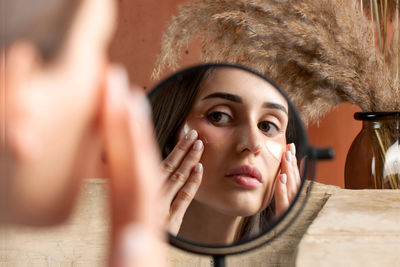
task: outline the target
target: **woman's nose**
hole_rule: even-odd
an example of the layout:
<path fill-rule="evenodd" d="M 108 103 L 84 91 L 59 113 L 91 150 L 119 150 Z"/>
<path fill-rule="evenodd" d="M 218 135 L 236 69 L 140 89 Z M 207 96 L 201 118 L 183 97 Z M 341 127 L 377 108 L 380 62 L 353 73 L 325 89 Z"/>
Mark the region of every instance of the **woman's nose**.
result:
<path fill-rule="evenodd" d="M 257 127 L 243 127 L 241 131 L 239 131 L 238 135 L 237 152 L 241 153 L 246 152 L 247 152 L 255 154 L 261 153 L 260 152 L 262 148 L 262 140 L 260 134 Z"/>

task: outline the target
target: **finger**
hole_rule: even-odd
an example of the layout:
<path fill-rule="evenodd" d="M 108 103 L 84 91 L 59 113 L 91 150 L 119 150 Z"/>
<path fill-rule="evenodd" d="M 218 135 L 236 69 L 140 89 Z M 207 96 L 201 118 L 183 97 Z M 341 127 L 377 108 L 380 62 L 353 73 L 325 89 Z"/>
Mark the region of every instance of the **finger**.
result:
<path fill-rule="evenodd" d="M 105 97 L 103 120 L 103 124 L 105 135 L 105 150 L 108 161 L 108 168 L 110 180 L 112 222 L 112 231 L 111 262 L 117 259 L 119 246 L 115 246 L 125 237 L 124 229 L 133 224 L 142 225 L 155 240 L 159 238 L 158 226 L 153 219 L 158 214 L 154 214 L 156 204 L 158 185 L 160 176 L 159 169 L 159 157 L 156 144 L 153 138 L 153 133 L 145 97 L 142 93 L 138 92 L 132 97 L 129 92 L 129 85 L 124 70 L 112 69 L 109 75 L 109 82 Z"/>
<path fill-rule="evenodd" d="M 296 154 L 296 148 L 294 143 L 291 143 L 289 146 L 289 148 L 293 156 L 292 161 L 292 167 L 294 172 L 296 185 L 297 189 L 297 191 L 299 187 L 301 182 L 300 172 L 299 171 L 297 159 Z"/>
<path fill-rule="evenodd" d="M 275 186 L 275 204 L 276 218 L 278 218 L 288 209 L 289 205 L 289 200 L 287 194 L 287 175 L 284 173 L 278 175 L 277 180 Z"/>
<path fill-rule="evenodd" d="M 166 202 L 171 203 L 178 192 L 186 182 L 192 170 L 198 163 L 201 157 L 204 147 L 202 140 L 198 140 L 192 145 L 190 152 L 186 156 L 181 164 L 178 168 L 169 178 L 165 186 Z"/>
<path fill-rule="evenodd" d="M 290 200 L 292 200 L 294 195 L 297 193 L 297 187 L 295 178 L 295 174 L 293 169 L 293 165 L 292 163 L 294 158 L 290 150 L 288 150 L 284 153 L 283 158 L 281 164 L 281 172 L 286 174 L 287 176 L 287 184 L 286 182 L 287 188 L 288 196 Z"/>
<path fill-rule="evenodd" d="M 111 193 L 119 193 L 112 196 L 114 201 L 121 201 L 130 199 L 135 201 L 125 202 L 123 206 L 116 203 L 114 211 L 118 213 L 118 218 L 122 219 L 120 216 L 127 220 L 137 219 L 142 220 L 141 216 L 147 213 L 141 208 L 147 204 L 144 201 L 148 195 L 138 190 L 146 185 L 148 180 L 143 178 L 147 176 L 154 177 L 148 173 L 154 170 L 151 168 L 155 163 L 153 159 L 158 157 L 152 155 L 152 144 L 145 135 L 152 136 L 152 130 L 148 128 L 148 124 L 147 120 L 148 116 L 143 98 L 137 92 L 137 97 L 131 97 L 129 91 L 129 84 L 121 77 L 116 81 L 110 80 L 111 85 L 107 93 L 106 113 L 105 117 L 106 151 L 109 164 L 109 170 L 112 178 L 111 183 Z M 125 208 L 127 203 L 131 203 L 138 206 L 135 210 Z M 114 70 L 113 75 L 122 75 L 120 70 Z M 148 165 L 148 172 L 143 171 L 143 165 Z M 142 159 L 139 164 L 139 154 Z M 142 128 L 137 127 L 139 122 Z"/>
<path fill-rule="evenodd" d="M 177 194 L 171 205 L 170 209 L 170 213 L 168 229 L 172 235 L 176 235 L 178 234 L 182 221 L 184 215 L 188 207 L 194 198 L 202 180 L 203 171 L 203 167 L 201 163 L 198 163 L 192 172 L 191 175 L 185 184 L 180 190 Z"/>
<path fill-rule="evenodd" d="M 192 130 L 187 134 L 180 140 L 179 140 L 177 144 L 172 151 L 165 160 L 164 159 L 161 165 L 161 169 L 166 180 L 170 174 L 174 172 L 177 169 L 184 158 L 197 138 L 198 138 L 198 134 L 196 130 Z"/>

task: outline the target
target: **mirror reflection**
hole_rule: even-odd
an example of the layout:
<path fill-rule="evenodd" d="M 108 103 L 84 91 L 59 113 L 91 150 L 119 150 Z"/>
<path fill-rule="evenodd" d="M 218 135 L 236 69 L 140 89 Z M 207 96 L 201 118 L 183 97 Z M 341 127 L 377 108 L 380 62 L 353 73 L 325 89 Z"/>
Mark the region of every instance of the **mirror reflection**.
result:
<path fill-rule="evenodd" d="M 296 126 L 292 118 L 293 111 L 284 95 L 271 83 L 262 77 L 244 69 L 225 65 L 206 65 L 187 70 L 171 77 L 159 85 L 150 96 L 157 139 L 163 156 L 162 168 L 164 179 L 163 197 L 166 213 L 165 227 L 171 234 L 196 243 L 211 245 L 228 245 L 247 240 L 263 232 L 288 209 L 295 197 L 302 181 L 299 170 L 296 149 L 295 140 Z"/>

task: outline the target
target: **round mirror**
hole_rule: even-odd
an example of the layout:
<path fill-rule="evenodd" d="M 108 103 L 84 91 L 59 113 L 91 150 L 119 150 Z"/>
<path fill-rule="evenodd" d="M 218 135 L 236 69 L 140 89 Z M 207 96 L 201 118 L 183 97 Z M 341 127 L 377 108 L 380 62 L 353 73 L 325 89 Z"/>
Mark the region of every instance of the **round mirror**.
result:
<path fill-rule="evenodd" d="M 168 201 L 170 218 L 165 224 L 165 228 L 170 234 L 170 243 L 193 252 L 212 255 L 226 255 L 248 250 L 270 241 L 289 226 L 301 209 L 306 199 L 299 197 L 305 183 L 305 175 L 307 171 L 309 149 L 305 130 L 297 111 L 289 99 L 274 82 L 253 71 L 243 67 L 226 64 L 207 64 L 189 68 L 175 74 L 160 83 L 149 95 L 152 107 L 156 136 L 162 152 L 164 173 L 167 173 L 164 192 Z"/>

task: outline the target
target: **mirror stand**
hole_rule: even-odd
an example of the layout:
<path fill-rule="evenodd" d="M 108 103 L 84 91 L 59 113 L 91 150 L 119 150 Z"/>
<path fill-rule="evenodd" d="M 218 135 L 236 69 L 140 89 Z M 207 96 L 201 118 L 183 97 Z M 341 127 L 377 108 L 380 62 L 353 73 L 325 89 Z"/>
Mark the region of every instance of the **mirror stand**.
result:
<path fill-rule="evenodd" d="M 225 267 L 225 255 L 213 255 L 213 261 L 214 265 L 212 266 L 217 267 Z"/>

